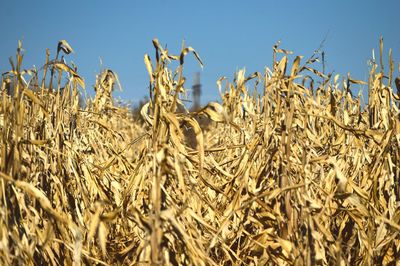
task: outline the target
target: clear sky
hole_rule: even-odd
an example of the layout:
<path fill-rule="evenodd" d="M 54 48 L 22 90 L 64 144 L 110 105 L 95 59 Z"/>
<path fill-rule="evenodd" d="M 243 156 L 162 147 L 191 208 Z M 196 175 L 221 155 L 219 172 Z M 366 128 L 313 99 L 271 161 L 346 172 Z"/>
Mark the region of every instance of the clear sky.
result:
<path fill-rule="evenodd" d="M 54 55 L 58 40 L 66 39 L 74 49 L 76 53 L 66 58 L 77 63 L 79 73 L 85 78 L 87 90 L 91 93 L 95 80 L 95 76 L 103 68 L 110 68 L 118 74 L 123 87 L 123 92 L 116 95 L 135 102 L 147 94 L 148 76 L 143 60 L 143 54 L 148 53 L 154 58 L 153 38 L 157 37 L 162 45 L 167 45 L 169 50 L 178 55 L 183 40 L 198 51 L 205 64 L 203 71 L 192 56 L 188 57 L 185 71 L 188 81 L 186 87 L 190 87 L 195 72 L 200 71 L 203 88 L 202 102 L 219 98 L 215 81 L 221 76 L 231 77 L 236 70 L 246 67 L 246 73 L 263 70 L 265 66 L 271 67 L 273 44 L 280 40 L 281 47 L 293 51 L 295 55 L 310 56 L 327 35 L 324 47 L 327 70 L 346 75 L 348 71 L 354 79 L 367 79 L 367 62 L 374 47 L 378 56 L 379 37 L 383 35 L 386 54 L 391 47 L 396 65 L 400 62 L 400 0 L 371 0 L 357 1 L 353 0 L 325 1 L 298 0 L 276 1 L 163 1 L 159 0 L 145 1 L 49 1 L 30 1 L 0 0 L 0 21 L 1 29 L 0 52 L 0 73 L 10 70 L 8 58 L 15 54 L 18 40 L 22 40 L 25 51 L 24 68 L 33 66 L 42 67 L 45 57 L 45 49 L 49 47 Z M 100 57 L 104 65 L 100 66 Z"/>

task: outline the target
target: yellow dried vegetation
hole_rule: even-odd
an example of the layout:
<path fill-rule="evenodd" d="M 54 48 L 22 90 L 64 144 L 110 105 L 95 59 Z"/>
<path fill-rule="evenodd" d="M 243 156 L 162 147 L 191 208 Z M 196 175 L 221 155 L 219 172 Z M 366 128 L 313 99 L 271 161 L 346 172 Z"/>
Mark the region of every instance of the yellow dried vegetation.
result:
<path fill-rule="evenodd" d="M 0 114 L 0 265 L 92 265 L 263 265 L 267 264 L 298 265 L 390 264 L 400 259 L 400 123 L 398 105 L 399 95 L 393 91 L 394 65 L 391 59 L 386 74 L 381 59 L 379 65 L 372 59 L 368 82 L 325 75 L 311 66 L 318 58 L 314 55 L 302 64 L 300 55 L 290 63 L 289 52 L 274 45 L 274 65 L 269 69 L 246 76 L 244 69 L 237 72 L 232 83 L 222 77 L 217 83 L 221 96 L 220 102 L 212 102 L 196 113 L 178 112 L 185 83 L 183 69 L 185 57 L 192 53 L 202 66 L 201 58 L 192 47 L 184 47 L 179 55 L 172 55 L 154 39 L 155 59 L 145 54 L 144 61 L 149 74 L 150 99 L 141 110 L 142 122 L 134 120 L 129 110 L 113 104 L 111 93 L 119 78 L 112 71 L 106 70 L 99 75 L 95 87 L 97 95 L 83 107 L 79 102 L 79 94 L 85 83 L 74 65 L 68 65 L 63 57 L 73 51 L 66 41 L 60 41 L 55 59 L 51 60 L 49 51 L 40 78 L 36 69 L 22 70 L 22 46 L 18 48 L 15 60 L 10 60 L 12 69 L 2 75 Z M 350 88 L 353 84 L 363 84 L 368 91 L 368 102 L 363 106 L 361 98 L 352 96 Z M 190 145 L 184 134 L 190 130 L 194 133 L 194 144 Z M 212 121 L 206 128 L 197 120 L 200 115 Z M 178 62 L 176 70 L 170 68 L 172 60 Z"/>

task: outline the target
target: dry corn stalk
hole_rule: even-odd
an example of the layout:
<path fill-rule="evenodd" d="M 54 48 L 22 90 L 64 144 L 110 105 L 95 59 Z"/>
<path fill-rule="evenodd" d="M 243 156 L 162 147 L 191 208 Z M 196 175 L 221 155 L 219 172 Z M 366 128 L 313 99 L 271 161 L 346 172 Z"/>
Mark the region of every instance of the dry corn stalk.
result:
<path fill-rule="evenodd" d="M 118 77 L 110 70 L 104 71 L 97 80 L 95 100 L 79 106 L 79 88 L 85 86 L 76 69 L 58 58 L 61 50 L 67 55 L 73 49 L 65 40 L 58 43 L 56 59 L 52 60 L 48 51 L 41 83 L 37 71 L 23 71 L 21 45 L 9 72 L 2 75 L 0 114 L 0 264 L 99 264 L 103 265 L 160 264 L 228 265 L 237 264 L 387 264 L 399 260 L 400 201 L 400 124 L 397 103 L 400 97 L 392 90 L 392 82 L 386 82 L 383 66 L 377 74 L 377 64 L 372 65 L 368 83 L 369 97 L 367 106 L 362 106 L 361 98 L 352 96 L 350 85 L 363 83 L 348 76 L 342 81 L 313 69 L 314 56 L 301 65 L 302 57 L 296 57 L 290 65 L 289 52 L 274 45 L 274 60 L 272 68 L 246 76 L 245 70 L 239 70 L 232 84 L 223 77 L 218 82 L 222 102 L 212 102 L 196 113 L 177 112 L 185 85 L 183 70 L 186 55 L 191 51 L 202 66 L 201 58 L 192 47 L 183 47 L 180 55 L 172 55 L 154 39 L 155 58 L 145 55 L 144 60 L 150 79 L 150 100 L 142 107 L 143 124 L 134 119 L 129 110 L 114 105 L 111 93 Z M 189 143 L 183 134 L 190 130 L 194 136 L 194 143 Z M 175 59 L 180 63 L 176 70 L 171 69 L 169 63 Z M 58 81 L 56 85 L 45 86 L 47 79 Z M 69 79 L 61 85 L 62 74 Z M 252 81 L 254 86 L 253 90 L 248 89 Z M 393 61 L 389 70 L 393 72 Z"/>

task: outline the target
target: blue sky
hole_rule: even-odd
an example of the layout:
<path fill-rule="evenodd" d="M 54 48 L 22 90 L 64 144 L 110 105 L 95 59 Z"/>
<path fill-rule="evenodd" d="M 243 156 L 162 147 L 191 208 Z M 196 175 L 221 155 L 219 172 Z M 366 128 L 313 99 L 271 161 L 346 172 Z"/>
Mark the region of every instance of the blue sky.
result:
<path fill-rule="evenodd" d="M 280 40 L 281 47 L 293 51 L 295 55 L 310 56 L 319 46 L 322 40 L 327 36 L 323 49 L 326 55 L 326 70 L 345 75 L 349 72 L 354 79 L 367 79 L 367 63 L 373 48 L 378 56 L 379 38 L 383 35 L 386 55 L 392 47 L 396 68 L 395 74 L 398 75 L 397 65 L 400 61 L 400 0 L 330 1 L 293 0 L 281 1 L 139 1 L 28 1 L 0 0 L 0 23 L 1 27 L 0 54 L 0 73 L 10 70 L 8 58 L 15 54 L 18 40 L 22 40 L 25 51 L 24 68 L 33 66 L 42 67 L 45 57 L 45 49 L 49 47 L 54 55 L 58 40 L 66 39 L 74 49 L 76 53 L 66 58 L 77 63 L 79 73 L 85 78 L 87 89 L 91 94 L 96 75 L 103 68 L 110 68 L 118 74 L 124 91 L 115 95 L 136 102 L 147 94 L 148 76 L 143 60 L 144 53 L 148 53 L 154 58 L 153 38 L 157 37 L 162 45 L 167 45 L 170 52 L 177 54 L 180 50 L 182 41 L 196 49 L 205 64 L 203 71 L 192 56 L 188 57 L 184 71 L 189 80 L 185 87 L 190 87 L 195 72 L 200 71 L 203 88 L 202 102 L 218 99 L 216 80 L 221 76 L 232 77 L 235 71 L 245 67 L 248 74 L 257 71 L 263 71 L 265 66 L 271 67 L 273 45 Z M 100 66 L 100 57 L 104 65 Z"/>

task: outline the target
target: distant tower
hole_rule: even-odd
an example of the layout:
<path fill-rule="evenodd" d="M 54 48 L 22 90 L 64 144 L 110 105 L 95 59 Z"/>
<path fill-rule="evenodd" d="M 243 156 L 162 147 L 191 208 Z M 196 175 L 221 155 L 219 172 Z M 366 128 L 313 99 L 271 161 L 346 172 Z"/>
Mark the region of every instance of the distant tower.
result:
<path fill-rule="evenodd" d="M 195 76 L 192 88 L 193 98 L 193 104 L 191 109 L 194 111 L 196 111 L 200 109 L 201 88 L 200 78 L 200 74 L 198 71 L 195 75 Z"/>

